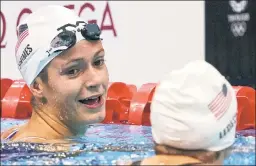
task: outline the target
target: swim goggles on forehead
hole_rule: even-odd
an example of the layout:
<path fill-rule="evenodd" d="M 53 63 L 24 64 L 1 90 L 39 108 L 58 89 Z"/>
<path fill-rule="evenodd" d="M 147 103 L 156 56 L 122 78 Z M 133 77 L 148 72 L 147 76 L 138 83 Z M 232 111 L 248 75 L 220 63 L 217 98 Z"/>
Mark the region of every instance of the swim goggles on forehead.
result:
<path fill-rule="evenodd" d="M 57 29 L 58 30 L 62 30 L 51 42 L 50 47 L 52 48 L 48 51 L 49 55 L 49 56 L 53 53 L 57 51 L 62 51 L 70 48 L 76 44 L 77 42 L 85 39 L 86 40 L 92 41 L 101 40 L 100 36 L 101 32 L 101 31 L 97 24 L 87 24 L 83 22 L 79 22 L 76 24 L 83 23 L 83 25 L 82 26 L 78 26 L 70 24 L 65 25 Z M 68 30 L 70 28 L 73 30 Z"/>

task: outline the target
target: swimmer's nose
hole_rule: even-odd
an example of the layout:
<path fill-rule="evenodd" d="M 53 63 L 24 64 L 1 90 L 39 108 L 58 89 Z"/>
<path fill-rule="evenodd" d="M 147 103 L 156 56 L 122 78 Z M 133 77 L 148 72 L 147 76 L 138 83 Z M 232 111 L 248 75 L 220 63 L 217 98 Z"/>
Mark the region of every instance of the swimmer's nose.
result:
<path fill-rule="evenodd" d="M 102 84 L 102 79 L 98 72 L 97 71 L 91 70 L 90 73 L 86 73 L 88 74 L 84 77 L 86 77 L 85 84 L 87 90 L 95 92 L 99 92 Z"/>
<path fill-rule="evenodd" d="M 93 91 L 94 91 L 98 92 L 100 88 L 100 84 L 90 83 L 87 87 L 88 90 Z"/>

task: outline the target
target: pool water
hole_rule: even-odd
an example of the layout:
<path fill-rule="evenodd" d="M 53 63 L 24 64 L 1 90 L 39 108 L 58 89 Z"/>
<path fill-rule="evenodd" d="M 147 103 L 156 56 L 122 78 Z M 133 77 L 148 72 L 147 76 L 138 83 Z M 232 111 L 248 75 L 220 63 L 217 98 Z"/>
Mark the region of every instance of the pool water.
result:
<path fill-rule="evenodd" d="M 1 165 L 115 165 L 123 161 L 128 160 L 136 161 L 156 154 L 153 149 L 153 142 L 150 127 L 146 126 L 117 125 L 113 124 L 106 125 L 102 124 L 91 125 L 83 137 L 73 139 L 77 144 L 73 146 L 69 152 L 49 152 L 41 150 L 40 151 L 36 150 L 43 146 L 42 144 L 28 143 L 1 143 Z M 237 133 L 237 137 L 231 155 L 225 159 L 224 165 L 255 165 L 255 129 L 250 129 Z M 1 120 L 1 132 L 15 125 L 25 124 L 26 120 L 2 119 Z M 84 151 L 81 153 L 73 153 L 79 149 Z"/>

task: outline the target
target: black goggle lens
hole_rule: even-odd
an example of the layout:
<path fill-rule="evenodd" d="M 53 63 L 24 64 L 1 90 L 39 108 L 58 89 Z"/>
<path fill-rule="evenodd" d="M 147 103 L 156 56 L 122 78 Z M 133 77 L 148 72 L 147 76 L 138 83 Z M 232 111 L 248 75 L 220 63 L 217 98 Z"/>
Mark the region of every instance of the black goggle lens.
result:
<path fill-rule="evenodd" d="M 64 30 L 66 31 L 64 31 L 60 33 L 52 40 L 51 45 L 52 48 L 57 48 L 65 46 L 65 47 L 69 48 L 76 44 L 77 39 L 76 36 L 76 32 L 72 31 Z M 87 40 L 100 40 L 101 31 L 98 26 L 97 24 L 86 24 L 83 29 L 80 30 L 81 33 L 83 37 Z M 56 50 L 54 51 L 58 51 L 60 50 Z"/>
<path fill-rule="evenodd" d="M 74 32 L 70 31 L 65 31 L 60 33 L 52 40 L 51 45 L 51 47 L 56 48 L 63 46 L 65 46 L 69 48 L 69 47 L 73 46 L 76 42 L 76 36 Z"/>
<path fill-rule="evenodd" d="M 85 39 L 90 40 L 98 40 L 100 39 L 101 31 L 97 24 L 86 24 L 84 29 L 81 30 L 81 33 L 84 38 L 85 36 Z"/>

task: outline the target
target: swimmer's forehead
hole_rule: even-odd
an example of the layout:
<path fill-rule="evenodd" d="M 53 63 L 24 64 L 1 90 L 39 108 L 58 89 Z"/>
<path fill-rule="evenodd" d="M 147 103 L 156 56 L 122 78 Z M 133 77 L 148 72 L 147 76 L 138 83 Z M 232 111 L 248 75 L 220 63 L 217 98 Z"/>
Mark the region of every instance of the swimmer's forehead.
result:
<path fill-rule="evenodd" d="M 105 55 L 104 49 L 101 44 L 98 44 L 96 43 L 101 41 L 96 41 L 95 43 L 96 47 L 92 49 L 93 48 L 88 47 L 89 44 L 89 46 L 92 44 L 85 40 L 84 41 L 80 41 L 79 44 L 77 42 L 76 47 L 70 49 L 58 56 L 55 61 L 57 63 L 53 63 L 54 66 L 57 67 L 60 65 L 62 68 L 71 63 L 77 63 L 83 61 L 83 62 L 87 62 L 92 60 L 100 56 L 101 57 Z M 85 52 L 79 52 L 81 51 L 76 52 L 77 50 L 81 50 L 81 47 L 84 47 Z M 88 42 L 88 45 L 85 44 Z"/>

